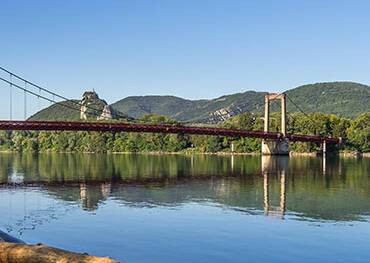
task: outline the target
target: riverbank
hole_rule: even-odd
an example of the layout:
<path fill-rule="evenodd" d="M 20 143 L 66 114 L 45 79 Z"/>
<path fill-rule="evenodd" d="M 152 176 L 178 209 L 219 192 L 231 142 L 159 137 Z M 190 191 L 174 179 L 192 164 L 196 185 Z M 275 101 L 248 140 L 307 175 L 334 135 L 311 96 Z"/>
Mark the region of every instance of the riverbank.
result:
<path fill-rule="evenodd" d="M 0 263 L 27 263 L 31 262 L 44 263 L 76 262 L 93 263 L 117 263 L 119 262 L 108 258 L 104 258 L 92 256 L 85 254 L 71 252 L 59 249 L 46 246 L 41 244 L 33 245 L 27 245 L 22 241 L 11 236 L 1 231 L 0 232 Z"/>
<path fill-rule="evenodd" d="M 28 263 L 32 262 L 43 263 L 81 262 L 88 263 L 118 263 L 118 262 L 108 258 L 103 258 L 91 256 L 85 254 L 75 253 L 46 246 L 40 244 L 34 245 L 19 244 L 3 242 L 0 245 L 0 263 Z"/>
<path fill-rule="evenodd" d="M 29 152 L 22 152 L 7 150 L 0 150 L 0 153 L 29 153 L 46 154 L 50 153 L 73 154 L 112 154 L 116 155 L 131 154 L 154 155 L 209 155 L 232 156 L 232 155 L 239 156 L 251 156 L 262 155 L 262 152 L 232 152 L 228 151 L 212 152 L 188 151 L 189 150 L 172 152 L 166 151 L 151 151 L 135 152 L 137 151 L 129 152 L 130 151 L 124 152 L 119 152 L 109 151 L 104 153 L 87 151 L 80 152 L 72 151 L 51 151 Z M 363 153 L 354 151 L 345 151 L 343 152 L 327 153 L 331 155 L 336 155 L 342 157 L 361 157 L 370 158 L 370 152 Z M 322 156 L 322 152 L 297 152 L 291 151 L 288 156 L 297 157 L 315 157 Z"/>
<path fill-rule="evenodd" d="M 1 191 L 0 226 L 11 230 L 26 241 L 43 243 L 76 252 L 87 252 L 91 255 L 109 256 L 123 262 L 195 262 L 213 255 L 211 251 L 223 251 L 223 256 L 217 255 L 209 261 L 229 262 L 245 260 L 253 251 L 245 251 L 245 241 L 254 245 L 253 239 L 259 238 L 255 249 L 264 249 L 259 245 L 272 238 L 271 246 L 282 241 L 273 234 L 267 239 L 265 234 L 276 232 L 276 220 L 284 219 L 280 225 L 290 229 L 297 229 L 297 221 L 310 227 L 304 231 L 317 231 L 318 235 L 307 243 L 314 244 L 317 236 L 325 239 L 333 224 L 341 226 L 360 244 L 364 237 L 356 238 L 356 234 L 362 233 L 369 207 L 370 195 L 368 172 L 370 158 L 330 158 L 323 167 L 322 157 L 286 157 L 280 158 L 255 156 L 167 155 L 121 154 L 52 154 L 0 154 L 3 170 L 0 177 Z M 294 236 L 298 238 L 283 246 L 292 247 L 301 253 L 299 244 L 306 241 L 300 233 Z M 217 240 L 211 247 L 196 235 L 187 235 L 194 232 L 194 221 L 205 240 Z M 260 231 L 251 237 L 256 221 L 261 223 Z M 263 262 L 274 262 L 274 257 L 257 259 Z M 316 224 L 324 225 L 330 229 L 317 229 Z M 235 253 L 235 244 L 240 244 L 240 253 Z M 351 227 L 344 227 L 357 222 L 360 228 Z M 363 254 L 368 250 L 363 243 Z M 322 258 L 324 262 L 328 255 L 324 253 Z M 301 202 L 308 196 L 309 202 Z M 342 237 L 343 244 L 349 241 Z M 356 256 L 356 249 L 350 256 Z M 226 241 L 224 232 L 229 234 Z M 278 235 L 284 235 L 284 231 L 280 231 Z M 330 238 L 324 242 L 330 244 Z M 271 216 L 272 221 L 264 216 Z M 264 201 L 265 196 L 271 198 Z M 186 250 L 179 249 L 186 246 Z"/>

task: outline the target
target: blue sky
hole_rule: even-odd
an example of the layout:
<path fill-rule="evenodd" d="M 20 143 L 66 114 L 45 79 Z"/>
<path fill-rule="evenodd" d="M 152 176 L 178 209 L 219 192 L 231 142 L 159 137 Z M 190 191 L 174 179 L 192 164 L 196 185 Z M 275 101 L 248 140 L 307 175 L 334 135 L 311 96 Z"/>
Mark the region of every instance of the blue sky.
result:
<path fill-rule="evenodd" d="M 1 65 L 39 84 L 70 97 L 78 98 L 86 90 L 94 89 L 110 103 L 127 96 L 136 95 L 174 95 L 192 99 L 212 98 L 227 94 L 249 90 L 268 91 L 282 91 L 304 84 L 324 81 L 347 80 L 370 84 L 370 15 L 370 1 L 297 1 L 177 0 L 87 1 L 65 0 L 61 1 L 43 0 L 22 1 L 12 0 L 1 0 L 0 5 L 0 49 Z M 0 118 L 9 116 L 8 88 L 1 82 Z M 29 98 L 28 114 L 46 105 Z M 21 118 L 23 111 L 19 105 L 14 111 L 16 117 Z M 14 100 L 21 102 L 21 94 L 14 94 Z"/>

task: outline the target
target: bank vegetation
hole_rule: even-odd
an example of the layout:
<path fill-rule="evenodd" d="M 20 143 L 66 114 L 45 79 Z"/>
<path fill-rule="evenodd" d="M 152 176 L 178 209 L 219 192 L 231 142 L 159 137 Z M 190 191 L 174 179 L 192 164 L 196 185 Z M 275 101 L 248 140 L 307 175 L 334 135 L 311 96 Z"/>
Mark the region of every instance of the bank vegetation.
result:
<path fill-rule="evenodd" d="M 1 131 L 0 136 L 0 151 L 34 152 L 93 152 L 97 153 L 114 152 L 182 152 L 205 153 L 230 152 L 232 143 L 234 147 L 234 151 L 238 153 L 255 153 L 260 152 L 261 140 L 252 138 L 230 138 L 218 136 L 191 135 L 181 134 L 130 133 L 122 132 L 117 133 L 107 132 L 69 132 Z M 342 137 L 344 143 L 340 146 L 333 146 L 336 150 L 346 152 L 370 152 L 370 113 L 364 113 L 353 119 L 345 118 L 330 114 L 315 113 L 309 114 L 293 113 L 288 116 L 288 132 L 296 134 Z M 263 130 L 263 120 L 261 116 L 249 113 L 245 113 L 234 117 L 218 125 L 219 127 L 250 130 Z M 157 115 L 146 115 L 139 120 L 140 123 L 182 125 L 171 119 Z M 295 152 L 316 152 L 320 150 L 320 145 L 312 143 L 290 143 L 291 150 Z M 280 131 L 280 117 L 278 113 L 272 114 L 271 123 L 271 131 Z"/>

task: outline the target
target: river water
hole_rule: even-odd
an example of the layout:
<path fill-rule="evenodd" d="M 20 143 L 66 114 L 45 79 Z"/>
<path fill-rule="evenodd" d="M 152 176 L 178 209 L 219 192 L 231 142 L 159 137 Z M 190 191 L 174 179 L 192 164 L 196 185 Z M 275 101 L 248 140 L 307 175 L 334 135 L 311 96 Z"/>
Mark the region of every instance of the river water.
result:
<path fill-rule="evenodd" d="M 69 250 L 110 257 L 126 262 L 370 262 L 370 159 L 313 158 L 309 157 L 277 158 L 254 156 L 162 155 L 31 154 L 1 153 L 0 158 L 0 230 L 29 243 L 42 243 Z"/>

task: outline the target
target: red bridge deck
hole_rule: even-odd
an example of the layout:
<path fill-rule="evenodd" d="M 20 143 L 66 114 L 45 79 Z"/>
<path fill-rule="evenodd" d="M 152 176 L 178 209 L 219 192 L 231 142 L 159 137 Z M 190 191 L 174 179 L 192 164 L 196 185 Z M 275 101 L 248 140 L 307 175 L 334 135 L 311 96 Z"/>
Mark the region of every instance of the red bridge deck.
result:
<path fill-rule="evenodd" d="M 231 137 L 245 137 L 266 139 L 279 140 L 284 138 L 284 136 L 280 133 L 256 131 L 250 131 L 234 129 L 230 129 L 206 127 L 196 127 L 176 125 L 153 125 L 145 124 L 105 122 L 76 122 L 54 121 L 0 121 L 0 130 L 23 130 L 46 131 L 89 131 L 112 132 L 135 132 L 158 133 L 186 134 L 203 135 L 211 135 Z M 302 135 L 298 135 L 288 134 L 286 137 L 289 141 L 313 142 L 320 143 L 325 141 L 328 143 L 340 143 L 340 139 L 327 137 Z"/>

